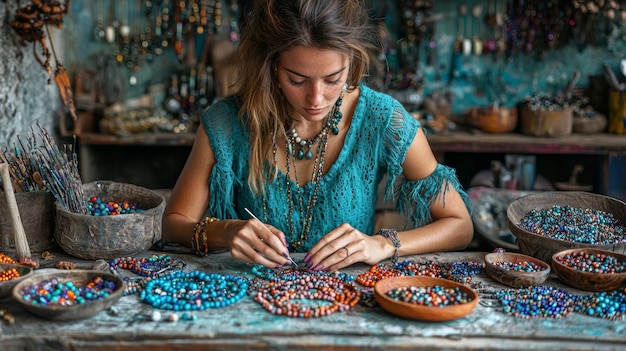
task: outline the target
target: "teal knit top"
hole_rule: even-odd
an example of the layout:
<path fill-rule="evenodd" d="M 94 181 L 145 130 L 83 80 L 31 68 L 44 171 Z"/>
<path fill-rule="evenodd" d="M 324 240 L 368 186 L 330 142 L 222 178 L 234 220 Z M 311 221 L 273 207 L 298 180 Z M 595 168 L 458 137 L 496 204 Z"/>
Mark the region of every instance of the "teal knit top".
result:
<path fill-rule="evenodd" d="M 208 214 L 219 219 L 250 218 L 244 208 L 247 208 L 263 221 L 283 231 L 289 243 L 303 241 L 301 251 L 306 252 L 323 236 L 343 223 L 348 223 L 363 233 L 373 234 L 379 185 L 384 179 L 384 201 L 394 200 L 396 209 L 408 217 L 407 226 L 418 227 L 433 221 L 428 208 L 440 192 L 446 192 L 451 185 L 460 193 L 467 207 L 471 211 L 471 202 L 461 186 L 453 169 L 439 163 L 432 175 L 420 180 L 410 181 L 402 178 L 402 166 L 407 151 L 419 126 L 419 122 L 410 115 L 399 102 L 388 95 L 373 90 L 363 84 L 359 87 L 361 92 L 345 142 L 336 162 L 325 173 L 320 181 L 317 201 L 313 209 L 308 238 L 301 238 L 303 219 L 309 215 L 305 205 L 314 189 L 314 184 L 309 183 L 299 189 L 303 196 L 304 210 L 300 210 L 298 201 L 294 201 L 292 214 L 289 210 L 288 186 L 293 199 L 298 190 L 294 182 L 288 182 L 285 174 L 279 170 L 277 178 L 266 186 L 264 196 L 256 196 L 247 184 L 250 149 L 249 134 L 242 119 L 238 117 L 239 106 L 235 98 L 229 97 L 216 102 L 202 114 L 201 121 L 209 137 L 216 161 L 209 180 L 210 194 Z"/>

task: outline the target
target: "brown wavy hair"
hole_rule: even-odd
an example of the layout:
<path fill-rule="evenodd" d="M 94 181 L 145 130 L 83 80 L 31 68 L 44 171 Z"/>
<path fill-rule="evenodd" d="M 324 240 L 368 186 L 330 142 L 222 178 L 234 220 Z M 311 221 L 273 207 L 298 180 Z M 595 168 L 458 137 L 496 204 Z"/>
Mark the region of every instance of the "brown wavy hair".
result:
<path fill-rule="evenodd" d="M 275 72 L 280 53 L 297 46 L 336 50 L 349 55 L 350 65 L 347 85 L 349 90 L 353 90 L 368 72 L 370 61 L 370 54 L 379 47 L 378 31 L 370 20 L 361 0 L 254 0 L 249 14 L 244 14 L 245 22 L 242 26 L 241 38 L 235 57 L 235 70 L 236 74 L 233 85 L 233 94 L 239 98 L 241 103 L 240 116 L 250 132 L 251 146 L 248 183 L 251 189 L 257 193 L 263 193 L 265 183 L 276 176 L 277 168 L 270 162 L 266 161 L 272 157 L 275 138 L 285 137 L 285 125 L 289 123 L 288 104 L 279 88 Z"/>

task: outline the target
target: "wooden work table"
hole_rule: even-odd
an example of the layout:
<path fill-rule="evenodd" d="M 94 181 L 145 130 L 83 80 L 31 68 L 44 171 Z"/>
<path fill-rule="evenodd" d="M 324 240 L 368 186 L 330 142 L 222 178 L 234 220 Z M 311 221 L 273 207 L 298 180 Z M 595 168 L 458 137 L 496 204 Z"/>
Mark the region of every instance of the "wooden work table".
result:
<path fill-rule="evenodd" d="M 140 348 L 154 350 L 197 350 L 216 349 L 237 350 L 250 349 L 273 350 L 327 350 L 331 349 L 354 350 L 370 349 L 377 350 L 449 350 L 462 349 L 485 350 L 621 350 L 626 344 L 626 321 L 614 321 L 573 313 L 562 319 L 522 319 L 503 314 L 495 304 L 488 306 L 480 304 L 468 316 L 451 322 L 429 323 L 402 319 L 389 314 L 380 308 L 359 305 L 346 312 L 338 312 L 322 318 L 302 319 L 273 315 L 267 312 L 249 296 L 232 305 L 222 308 L 196 312 L 197 320 L 164 321 L 172 311 L 162 310 L 164 320 L 151 321 L 152 307 L 140 301 L 137 295 L 128 295 L 121 298 L 114 306 L 118 315 L 103 311 L 88 319 L 68 322 L 51 322 L 30 314 L 8 297 L 0 301 L 0 309 L 6 309 L 16 317 L 13 325 L 1 324 L 0 348 L 4 350 L 47 350 L 52 349 L 127 350 Z M 186 254 L 171 254 L 187 262 L 187 271 L 195 269 L 203 271 L 252 277 L 251 266 L 231 258 L 229 254 L 223 253 L 201 258 Z M 452 252 L 410 257 L 415 260 L 442 262 L 484 259 L 484 252 Z M 484 271 L 473 279 L 492 289 L 506 287 L 493 282 Z M 358 264 L 342 271 L 356 275 L 368 269 L 368 265 Z M 59 259 L 72 259 L 56 252 L 56 257 L 49 261 L 42 261 L 42 267 L 51 266 Z M 565 287 L 552 275 L 545 285 Z M 80 268 L 91 266 L 91 262 L 73 259 Z M 147 251 L 142 256 L 148 256 L 156 252 Z M 583 293 L 567 287 L 572 292 Z"/>

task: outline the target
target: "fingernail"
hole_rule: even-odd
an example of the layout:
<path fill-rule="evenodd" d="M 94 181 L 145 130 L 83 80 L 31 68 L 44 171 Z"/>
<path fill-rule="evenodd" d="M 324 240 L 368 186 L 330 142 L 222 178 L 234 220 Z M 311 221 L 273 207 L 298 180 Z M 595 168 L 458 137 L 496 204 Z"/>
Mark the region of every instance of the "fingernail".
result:
<path fill-rule="evenodd" d="M 291 266 L 292 262 L 291 264 L 291 261 L 287 260 L 283 266 Z"/>
<path fill-rule="evenodd" d="M 309 253 L 307 253 L 304 258 L 303 261 L 308 262 L 310 259 L 309 255 L 311 254 Z"/>
<path fill-rule="evenodd" d="M 330 272 L 330 267 L 326 267 L 328 268 L 323 269 L 323 272 Z"/>
<path fill-rule="evenodd" d="M 288 251 L 284 251 L 283 254 L 283 255 L 285 258 L 289 258 L 289 252 Z"/>
<path fill-rule="evenodd" d="M 323 267 L 321 263 L 317 265 L 313 268 L 312 269 L 312 270 L 317 271 L 321 268 Z"/>
<path fill-rule="evenodd" d="M 275 265 L 277 266 L 274 268 L 279 269 L 283 268 L 284 265 L 277 264 L 279 265 Z"/>
<path fill-rule="evenodd" d="M 305 267 L 307 268 L 311 268 L 312 262 L 308 261 L 305 261 Z"/>

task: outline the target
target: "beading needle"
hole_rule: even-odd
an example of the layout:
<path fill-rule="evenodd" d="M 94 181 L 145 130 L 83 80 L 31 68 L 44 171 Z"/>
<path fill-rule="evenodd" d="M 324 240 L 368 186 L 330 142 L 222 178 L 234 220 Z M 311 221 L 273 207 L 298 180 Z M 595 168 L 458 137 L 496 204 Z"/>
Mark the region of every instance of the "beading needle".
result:
<path fill-rule="evenodd" d="M 244 208 L 245 211 L 252 217 L 261 223 L 266 229 L 268 231 L 273 235 L 274 235 L 259 218 L 254 215 L 248 208 Z M 297 268 L 298 266 L 298 265 L 288 254 L 287 257 Z"/>

